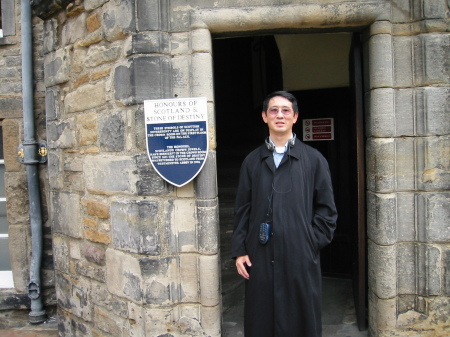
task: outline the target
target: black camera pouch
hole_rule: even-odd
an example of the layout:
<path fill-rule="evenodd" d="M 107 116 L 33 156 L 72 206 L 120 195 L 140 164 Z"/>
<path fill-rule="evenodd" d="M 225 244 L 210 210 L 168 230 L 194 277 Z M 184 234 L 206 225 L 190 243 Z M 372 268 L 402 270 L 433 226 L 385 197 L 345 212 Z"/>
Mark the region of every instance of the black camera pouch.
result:
<path fill-rule="evenodd" d="M 259 242 L 264 245 L 268 242 L 271 234 L 271 225 L 268 223 L 261 223 L 259 233 Z"/>

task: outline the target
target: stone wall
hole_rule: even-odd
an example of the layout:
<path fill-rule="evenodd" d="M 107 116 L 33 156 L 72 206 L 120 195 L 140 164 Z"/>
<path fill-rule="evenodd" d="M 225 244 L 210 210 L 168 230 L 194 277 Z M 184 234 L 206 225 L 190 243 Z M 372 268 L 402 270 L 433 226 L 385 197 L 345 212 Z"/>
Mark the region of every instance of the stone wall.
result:
<path fill-rule="evenodd" d="M 171 63 L 177 58 L 175 43 L 184 51 L 188 50 L 188 34 L 170 36 L 158 1 L 77 1 L 46 20 L 44 26 L 44 60 L 46 96 L 47 136 L 49 151 L 48 169 L 50 192 L 49 204 L 53 236 L 60 333 L 64 335 L 123 336 L 185 336 L 219 336 L 221 326 L 218 238 L 217 224 L 201 227 L 217 214 L 215 176 L 200 177 L 180 189 L 166 183 L 152 168 L 146 153 L 143 107 L 143 99 L 169 98 L 174 96 L 187 97 L 197 94 L 188 88 L 175 94 L 174 86 L 189 83 L 189 74 L 178 72 Z M 207 165 L 216 167 L 213 152 Z"/>
<path fill-rule="evenodd" d="M 7 30 L 9 34 L 0 40 L 0 116 L 3 132 L 3 146 L 5 165 L 5 185 L 7 200 L 7 219 L 9 223 L 9 241 L 11 264 L 14 280 L 14 289 L 7 289 L 0 291 L 0 311 L 29 308 L 30 302 L 26 293 L 30 276 L 29 271 L 31 248 L 31 241 L 28 192 L 27 188 L 26 167 L 19 162 L 17 153 L 19 145 L 23 140 L 21 64 L 20 24 L 20 0 L 15 0 L 8 3 L 8 15 L 12 15 L 6 20 L 10 25 Z M 39 168 L 43 219 L 44 247 L 42 266 L 42 289 L 43 301 L 47 307 L 56 305 L 54 285 L 54 275 L 51 231 L 47 208 L 48 192 L 48 182 L 46 164 L 41 164 Z M 37 141 L 46 142 L 44 101 L 45 89 L 43 82 L 44 75 L 43 62 L 43 21 L 36 17 L 33 21 L 34 49 L 34 63 L 35 97 L 34 102 L 36 134 Z M 7 319 L 4 324 L 9 324 Z"/>
<path fill-rule="evenodd" d="M 287 32 L 356 30 L 365 32 L 366 125 L 369 302 L 370 332 L 372 336 L 444 336 L 449 327 L 450 263 L 449 206 L 449 68 L 449 6 L 446 0 L 428 1 L 262 1 L 149 1 L 113 0 L 35 1 L 37 13 L 45 20 L 42 26 L 36 18 L 36 102 L 38 137 L 49 142 L 48 170 L 42 174 L 42 187 L 48 174 L 48 192 L 44 192 L 44 207 L 48 207 L 53 236 L 55 278 L 61 334 L 96 336 L 219 336 L 221 325 L 214 115 L 211 35 L 226 36 L 267 31 Z M 185 187 L 176 188 L 164 182 L 152 168 L 146 156 L 143 99 L 197 96 L 208 97 L 210 149 L 207 162 L 199 176 Z M 24 171 L 15 158 L 22 128 L 19 71 L 20 48 L 17 37 L 11 45 L 0 47 L 0 108 L 3 115 L 7 161 L 8 209 L 12 232 L 22 251 L 17 252 L 16 289 L 24 292 L 27 256 L 23 251 L 29 241 Z M 50 271 L 44 280 L 50 284 L 54 281 Z M 46 129 L 43 116 L 45 105 Z"/>

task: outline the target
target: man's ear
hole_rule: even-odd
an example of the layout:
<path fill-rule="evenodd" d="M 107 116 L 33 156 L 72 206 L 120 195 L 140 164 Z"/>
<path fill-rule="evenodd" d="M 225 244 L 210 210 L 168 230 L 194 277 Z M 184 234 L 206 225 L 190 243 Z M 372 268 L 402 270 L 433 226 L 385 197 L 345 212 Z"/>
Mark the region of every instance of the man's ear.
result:
<path fill-rule="evenodd" d="M 263 121 L 267 124 L 268 122 L 267 117 L 267 113 L 264 111 L 262 111 L 262 117 Z"/>
<path fill-rule="evenodd" d="M 297 122 L 299 115 L 298 111 L 297 113 L 294 113 L 293 122 L 295 124 Z"/>

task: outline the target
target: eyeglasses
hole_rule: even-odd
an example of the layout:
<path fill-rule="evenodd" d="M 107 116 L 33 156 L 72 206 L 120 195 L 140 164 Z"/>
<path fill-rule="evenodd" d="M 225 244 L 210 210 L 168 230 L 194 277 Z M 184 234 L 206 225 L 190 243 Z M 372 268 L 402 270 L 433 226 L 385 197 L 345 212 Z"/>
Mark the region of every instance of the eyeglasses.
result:
<path fill-rule="evenodd" d="M 293 112 L 290 108 L 284 107 L 280 108 L 274 107 L 272 107 L 268 109 L 268 112 L 273 116 L 279 115 L 278 114 L 280 110 L 284 116 L 288 116 Z"/>

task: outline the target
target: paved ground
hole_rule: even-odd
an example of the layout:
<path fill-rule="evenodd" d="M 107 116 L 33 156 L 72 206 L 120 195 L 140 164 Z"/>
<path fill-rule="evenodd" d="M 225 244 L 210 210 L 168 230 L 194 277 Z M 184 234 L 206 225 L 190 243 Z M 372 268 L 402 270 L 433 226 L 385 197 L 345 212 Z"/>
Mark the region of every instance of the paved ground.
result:
<path fill-rule="evenodd" d="M 323 333 L 322 337 L 368 337 L 368 331 L 359 331 L 356 324 L 356 319 L 353 301 L 351 280 L 345 279 L 323 278 L 323 311 L 322 315 L 323 327 Z M 243 291 L 240 289 L 236 291 L 236 296 L 242 299 L 239 304 L 231 306 L 223 315 L 223 337 L 235 337 L 244 336 L 243 329 Z"/>
<path fill-rule="evenodd" d="M 323 337 L 368 337 L 367 331 L 359 331 L 357 327 L 352 295 L 351 280 L 344 279 L 324 278 L 323 281 Z M 243 331 L 243 286 L 238 286 L 233 293 L 233 302 L 223 314 L 223 337 L 237 337 L 244 336 Z M 50 318 L 48 322 L 38 325 L 27 324 L 26 326 L 22 327 L 7 329 L 0 329 L 0 337 L 54 337 L 58 336 L 57 323 L 55 318 Z"/>

